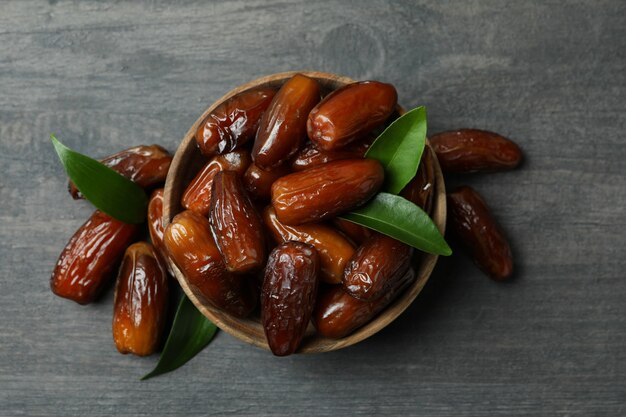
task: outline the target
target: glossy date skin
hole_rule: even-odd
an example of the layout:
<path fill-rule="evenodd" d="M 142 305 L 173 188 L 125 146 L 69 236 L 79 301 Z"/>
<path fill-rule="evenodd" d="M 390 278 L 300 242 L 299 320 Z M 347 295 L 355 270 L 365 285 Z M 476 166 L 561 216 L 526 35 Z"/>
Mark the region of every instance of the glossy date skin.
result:
<path fill-rule="evenodd" d="M 266 201 L 271 199 L 271 186 L 277 179 L 289 173 L 289 169 L 287 165 L 283 165 L 269 171 L 264 170 L 260 168 L 255 164 L 251 162 L 243 177 L 244 186 L 251 196 L 257 200 L 262 201 Z"/>
<path fill-rule="evenodd" d="M 385 308 L 408 286 L 415 280 L 415 271 L 411 267 L 401 279 L 396 282 L 382 297 L 370 302 L 357 299 L 346 293 L 341 286 L 333 286 L 320 293 L 312 316 L 312 320 L 319 334 L 328 338 L 339 339 L 347 336 L 370 321 Z"/>
<path fill-rule="evenodd" d="M 333 221 L 334 225 L 349 238 L 358 245 L 362 244 L 366 241 L 372 236 L 374 232 L 370 229 L 355 223 L 346 220 L 341 218 L 334 218 Z"/>
<path fill-rule="evenodd" d="M 461 186 L 448 195 L 449 224 L 454 232 L 461 240 L 479 268 L 494 280 L 501 281 L 508 279 L 513 274 L 513 261 L 510 247 L 502 232 L 500 227 L 492 216 L 485 202 L 477 192 L 468 186 Z"/>
<path fill-rule="evenodd" d="M 362 137 L 385 122 L 393 112 L 397 103 L 397 91 L 392 85 L 375 81 L 365 81 L 347 85 L 331 93 L 310 112 L 307 123 L 307 130 L 309 138 L 320 149 L 328 151 L 340 148 L 357 139 Z"/>
<path fill-rule="evenodd" d="M 250 314 L 256 305 L 256 293 L 253 280 L 249 277 L 231 273 L 227 271 L 217 246 L 212 236 L 208 219 L 192 211 L 188 210 L 176 215 L 166 229 L 164 239 L 170 258 L 182 273 L 187 277 L 189 285 L 213 305 L 237 317 L 244 317 Z"/>
<path fill-rule="evenodd" d="M 163 261 L 167 258 L 167 252 L 163 240 L 164 235 L 163 218 L 163 188 L 155 189 L 150 197 L 148 206 L 147 219 L 148 229 L 151 241 L 157 253 Z"/>
<path fill-rule="evenodd" d="M 59 258 L 52 274 L 50 283 L 52 291 L 58 296 L 72 300 L 80 304 L 88 304 L 95 300 L 104 286 L 114 276 L 114 272 L 127 247 L 134 239 L 140 229 L 139 225 L 122 223 L 99 211 L 95 211 L 92 215 L 74 234 L 64 249 Z"/>
<path fill-rule="evenodd" d="M 266 337 L 273 355 L 284 356 L 294 353 L 300 344 L 309 322 L 314 307 L 318 284 L 319 260 L 316 250 L 312 246 L 299 242 L 287 242 L 280 245 L 271 252 L 266 266 L 261 298 L 262 314 L 262 321 Z"/>
<path fill-rule="evenodd" d="M 125 354 L 130 353 L 140 356 L 146 356 L 155 353 L 162 337 L 166 316 L 169 293 L 167 273 L 153 246 L 146 242 L 139 242 L 132 245 L 126 250 L 119 272 L 115 291 L 112 327 L 113 338 L 118 352 Z"/>
<path fill-rule="evenodd" d="M 281 222 L 290 225 L 296 225 L 309 222 L 315 222 L 338 215 L 361 205 L 367 201 L 379 191 L 384 179 L 384 170 L 378 161 L 370 159 L 336 160 L 304 171 L 290 174 L 279 179 L 272 184 L 272 203 Z"/>
<path fill-rule="evenodd" d="M 353 159 L 363 158 L 371 142 L 367 141 L 345 147 L 337 150 L 325 151 L 318 149 L 314 144 L 310 143 L 300 150 L 296 157 L 291 162 L 291 167 L 293 171 L 302 171 L 306 169 L 336 160 Z"/>
<path fill-rule="evenodd" d="M 275 90 L 267 88 L 259 88 L 237 94 L 220 105 L 200 124 L 195 135 L 196 141 L 202 154 L 208 157 L 218 154 L 228 153 L 243 145 L 253 138 L 258 128 L 262 116 L 270 104 L 275 94 Z"/>
<path fill-rule="evenodd" d="M 223 171 L 231 171 L 236 172 L 240 176 L 244 174 L 251 162 L 250 156 L 248 152 L 244 150 L 238 150 L 222 155 L 218 155 L 213 158 L 201 169 L 193 180 L 188 185 L 181 199 L 181 205 L 185 208 L 196 212 L 204 216 L 208 216 L 211 206 L 211 196 L 213 180 L 217 173 Z"/>
<path fill-rule="evenodd" d="M 172 157 L 165 149 L 158 145 L 141 145 L 136 147 L 130 148 L 104 158 L 100 162 L 144 188 L 149 188 L 165 181 L 172 159 Z M 81 199 L 83 196 L 71 180 L 68 185 L 68 190 L 74 199 Z"/>
<path fill-rule="evenodd" d="M 344 268 L 355 252 L 354 246 L 343 236 L 337 231 L 328 225 L 322 224 L 305 224 L 297 226 L 291 226 L 283 224 L 278 220 L 274 208 L 270 206 L 265 209 L 263 215 L 264 223 L 271 232 L 275 240 L 280 243 L 291 241 L 296 241 L 306 243 L 314 247 L 319 255 L 320 261 L 320 279 L 325 282 L 332 284 L 340 284 L 343 274 Z"/>
<path fill-rule="evenodd" d="M 450 173 L 464 173 L 501 171 L 511 169 L 519 165 L 522 159 L 521 149 L 512 141 L 496 133 L 475 129 L 462 129 L 453 131 L 443 132 L 430 138 L 430 143 L 436 154 L 443 171 Z"/>
<path fill-rule="evenodd" d="M 252 151 L 252 157 L 256 165 L 262 169 L 269 170 L 280 165 L 292 157 L 300 148 L 306 137 L 306 130 L 307 116 L 311 110 L 320 101 L 320 90 L 317 81 L 301 74 L 296 74 L 284 84 L 275 96 L 262 118 L 256 137 Z"/>
<path fill-rule="evenodd" d="M 260 217 L 243 187 L 240 178 L 235 172 L 227 171 L 221 171 L 215 177 L 213 183 L 211 208 L 209 217 L 214 238 L 223 257 L 227 271 L 241 273 L 259 269 L 264 265 L 266 252 L 263 228 Z"/>
<path fill-rule="evenodd" d="M 435 172 L 433 160 L 434 157 L 433 152 L 428 146 L 426 146 L 416 175 L 405 187 L 401 192 L 400 195 L 423 209 L 426 213 L 430 214 L 432 210 L 434 195 Z"/>
<path fill-rule="evenodd" d="M 345 268 L 342 284 L 345 291 L 353 297 L 366 301 L 372 301 L 378 299 L 395 286 L 397 281 L 401 279 L 410 267 L 413 251 L 411 247 L 383 234 L 376 234 L 359 247 Z"/>

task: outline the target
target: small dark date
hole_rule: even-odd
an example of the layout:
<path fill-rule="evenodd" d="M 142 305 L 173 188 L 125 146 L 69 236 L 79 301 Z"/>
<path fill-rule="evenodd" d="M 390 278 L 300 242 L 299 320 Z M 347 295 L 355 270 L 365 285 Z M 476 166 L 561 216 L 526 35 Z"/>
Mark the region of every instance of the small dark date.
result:
<path fill-rule="evenodd" d="M 460 239 L 477 265 L 489 276 L 493 279 L 499 281 L 508 279 L 513 274 L 513 261 L 510 247 L 502 232 L 500 227 L 492 216 L 488 207 L 483 199 L 475 190 L 468 186 L 461 186 L 448 195 L 448 219 L 452 230 Z"/>

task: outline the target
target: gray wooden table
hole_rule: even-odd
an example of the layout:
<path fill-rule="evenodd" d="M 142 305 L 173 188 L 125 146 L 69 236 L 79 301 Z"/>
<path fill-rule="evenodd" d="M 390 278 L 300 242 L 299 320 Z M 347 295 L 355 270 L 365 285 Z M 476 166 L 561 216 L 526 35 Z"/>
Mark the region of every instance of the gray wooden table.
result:
<path fill-rule="evenodd" d="M 337 1 L 169 2 L 61 1 L 0 1 L 0 409 L 0 415 L 273 415 L 602 416 L 626 416 L 626 2 L 622 0 L 558 1 Z M 142 383 L 137 379 L 155 365 L 156 357 L 141 359 L 117 354 L 111 339 L 111 292 L 95 305 L 82 307 L 52 295 L 47 284 L 53 264 L 69 237 L 93 210 L 88 203 L 69 200 L 64 176 L 47 137 L 52 132 L 76 149 L 97 157 L 140 143 L 160 143 L 173 150 L 189 126 L 213 100 L 234 86 L 259 76 L 293 69 L 315 69 L 396 84 L 402 105 L 427 105 L 430 133 L 463 126 L 494 130 L 515 139 L 525 150 L 525 166 L 511 173 L 449 179 L 451 185 L 467 181 L 484 194 L 511 240 L 519 272 L 511 283 L 499 284 L 486 279 L 464 255 L 441 261 L 422 295 L 399 319 L 382 332 L 359 345 L 331 354 L 277 358 L 221 333 L 210 347 L 177 372 Z"/>

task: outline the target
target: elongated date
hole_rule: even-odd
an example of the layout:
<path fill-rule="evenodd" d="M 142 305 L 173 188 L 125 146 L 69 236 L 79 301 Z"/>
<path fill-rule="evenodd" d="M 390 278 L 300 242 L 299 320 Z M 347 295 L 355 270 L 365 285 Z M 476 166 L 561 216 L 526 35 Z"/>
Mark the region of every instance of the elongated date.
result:
<path fill-rule="evenodd" d="M 410 267 L 413 251 L 411 247 L 390 237 L 380 234 L 376 234 L 358 248 L 345 269 L 342 284 L 345 291 L 353 297 L 366 301 L 373 301 L 382 296 L 396 285 L 397 281 L 401 279 Z"/>
<path fill-rule="evenodd" d="M 172 156 L 165 149 L 158 145 L 142 145 L 127 149 L 104 158 L 100 162 L 136 183 L 143 188 L 149 188 L 165 181 L 172 160 Z M 68 185 L 68 191 L 74 199 L 81 199 L 83 196 L 71 180 Z"/>
<path fill-rule="evenodd" d="M 243 92 L 236 95 L 226 101 L 213 110 L 199 126 L 195 136 L 199 149 L 203 155 L 210 157 L 216 154 L 228 153 L 243 145 L 253 138 L 258 128 L 262 116 L 270 104 L 275 94 L 274 89 L 264 88 L 259 88 Z"/>
<path fill-rule="evenodd" d="M 210 222 L 215 240 L 224 260 L 227 269 L 232 272 L 242 273 L 261 268 L 264 264 L 266 251 L 262 225 L 260 217 L 244 189 L 239 177 L 235 172 L 223 171 L 216 175 L 213 182 L 212 199 L 210 214 Z"/>
<path fill-rule="evenodd" d="M 382 297 L 370 302 L 357 299 L 351 296 L 340 286 L 332 286 L 318 296 L 318 300 L 312 316 L 312 321 L 320 335 L 331 338 L 339 339 L 347 336 L 370 321 L 387 306 L 409 285 L 415 280 L 415 271 L 411 267 L 398 282 L 385 293 Z"/>
<path fill-rule="evenodd" d="M 476 264 L 489 276 L 493 279 L 499 281 L 508 279 L 513 274 L 513 261 L 510 247 L 502 232 L 500 227 L 492 216 L 484 200 L 475 190 L 468 186 L 461 186 L 448 195 L 449 223 L 452 229 L 460 238 Z"/>
<path fill-rule="evenodd" d="M 340 148 L 361 137 L 383 124 L 393 112 L 397 102 L 397 91 L 392 85 L 375 81 L 365 81 L 347 85 L 331 93 L 310 112 L 307 123 L 307 130 L 310 140 L 314 142 L 317 147 L 324 150 L 330 150 Z"/>
<path fill-rule="evenodd" d="M 300 344 L 309 322 L 314 307 L 318 283 L 319 259 L 316 251 L 312 246 L 299 242 L 287 242 L 278 246 L 271 253 L 266 267 L 261 297 L 262 315 L 262 321 L 266 337 L 270 348 L 274 355 L 283 356 L 294 353 Z"/>
<path fill-rule="evenodd" d="M 290 172 L 287 165 L 282 165 L 269 171 L 260 168 L 252 162 L 246 171 L 243 178 L 244 186 L 251 196 L 258 200 L 262 201 L 271 200 L 271 187 L 274 181 Z"/>
<path fill-rule="evenodd" d="M 74 234 L 60 255 L 52 274 L 50 283 L 52 291 L 58 296 L 72 300 L 80 304 L 88 304 L 96 298 L 105 284 L 111 279 L 127 246 L 132 242 L 140 229 L 138 225 L 122 223 L 99 211 L 95 211 L 92 215 Z"/>
<path fill-rule="evenodd" d="M 312 245 L 316 250 L 320 259 L 320 278 L 325 282 L 333 284 L 337 284 L 341 282 L 345 266 L 354 254 L 355 250 L 353 245 L 343 236 L 338 231 L 327 225 L 323 224 L 305 224 L 297 226 L 292 226 L 286 225 L 280 222 L 277 217 L 274 208 L 270 206 L 264 210 L 263 219 L 265 224 L 271 232 L 275 240 L 280 243 L 291 241 L 296 241 L 306 243 Z"/>
<path fill-rule="evenodd" d="M 443 132 L 431 137 L 430 142 L 432 147 L 435 152 L 444 172 L 457 173 L 485 172 L 507 170 L 515 167 L 522 161 L 522 153 L 520 148 L 512 141 L 496 133 L 475 129 L 461 129 L 453 131 Z"/>
<path fill-rule="evenodd" d="M 181 205 L 185 208 L 196 212 L 204 216 L 208 215 L 211 205 L 211 196 L 213 180 L 217 173 L 223 171 L 234 171 L 239 175 L 243 175 L 251 162 L 249 153 L 244 150 L 236 150 L 236 151 L 221 155 L 217 155 L 212 159 L 201 169 L 193 180 L 188 185 L 181 199 Z"/>
<path fill-rule="evenodd" d="M 153 246 L 146 242 L 139 242 L 127 247 L 119 272 L 115 291 L 112 327 L 113 338 L 118 351 L 123 354 L 130 353 L 140 356 L 152 355 L 158 348 L 163 333 L 166 316 L 169 293 L 167 273 Z"/>
<path fill-rule="evenodd" d="M 234 274 L 227 271 L 218 248 L 213 239 L 211 233 L 209 220 L 195 212 L 188 210 L 177 215 L 166 229 L 164 239 L 169 255 L 174 263 L 187 278 L 190 286 L 214 306 L 238 317 L 244 317 L 250 314 L 256 305 L 256 293 L 253 279 L 247 276 Z"/>
<path fill-rule="evenodd" d="M 412 202 L 422 208 L 426 213 L 430 214 L 433 204 L 434 197 L 435 171 L 433 159 L 434 157 L 433 152 L 428 145 L 426 146 L 416 175 L 405 187 L 401 192 L 401 196 Z"/>
<path fill-rule="evenodd" d="M 302 144 L 306 136 L 306 130 L 307 116 L 311 110 L 320 101 L 320 90 L 317 81 L 301 74 L 296 74 L 284 84 L 275 96 L 262 118 L 256 137 L 252 152 L 252 157 L 256 165 L 263 169 L 268 170 L 283 163 L 294 155 Z"/>
<path fill-rule="evenodd" d="M 293 173 L 276 180 L 272 186 L 272 203 L 281 222 L 290 225 L 296 225 L 309 222 L 314 222 L 346 212 L 361 205 L 371 198 L 381 188 L 384 178 L 384 172 L 380 163 L 372 159 L 337 160 L 299 172 Z"/>

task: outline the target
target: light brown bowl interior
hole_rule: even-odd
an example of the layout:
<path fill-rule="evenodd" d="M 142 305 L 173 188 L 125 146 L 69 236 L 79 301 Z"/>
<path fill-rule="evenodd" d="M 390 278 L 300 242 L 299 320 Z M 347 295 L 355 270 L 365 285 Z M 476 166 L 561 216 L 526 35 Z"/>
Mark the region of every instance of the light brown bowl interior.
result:
<path fill-rule="evenodd" d="M 166 181 L 164 195 L 164 226 L 167 227 L 173 217 L 183 210 L 180 204 L 182 195 L 187 185 L 206 161 L 197 148 L 194 137 L 197 128 L 207 115 L 223 102 L 238 93 L 257 87 L 279 87 L 297 72 L 286 72 L 263 77 L 244 84 L 232 90 L 216 101 L 199 117 L 186 134 L 176 152 Z M 337 350 L 357 343 L 378 332 L 399 316 L 415 299 L 426 283 L 438 259 L 436 255 L 424 254 L 416 268 L 416 281 L 408 288 L 386 309 L 373 320 L 353 333 L 341 339 L 330 339 L 317 335 L 312 325 L 308 328 L 298 352 L 303 353 L 317 353 Z M 200 311 L 221 329 L 244 342 L 269 350 L 258 315 L 243 319 L 234 317 L 214 307 L 199 293 L 193 290 L 188 284 L 187 278 L 169 261 L 178 281 L 186 294 Z M 435 196 L 433 204 L 433 220 L 443 234 L 445 228 L 446 212 L 445 185 L 438 161 L 433 157 L 435 169 Z M 324 95 L 354 80 L 349 78 L 321 72 L 299 72 L 319 81 Z M 401 115 L 404 111 L 399 105 L 397 109 Z"/>

